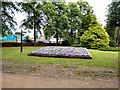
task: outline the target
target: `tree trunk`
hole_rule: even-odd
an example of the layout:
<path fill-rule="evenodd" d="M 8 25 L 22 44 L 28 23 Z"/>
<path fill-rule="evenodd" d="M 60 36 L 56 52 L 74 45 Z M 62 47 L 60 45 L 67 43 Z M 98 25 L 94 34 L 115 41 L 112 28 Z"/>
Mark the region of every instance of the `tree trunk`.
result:
<path fill-rule="evenodd" d="M 73 30 L 71 30 L 70 35 L 72 38 L 73 34 Z"/>
<path fill-rule="evenodd" d="M 120 37 L 120 27 L 119 25 L 118 32 L 117 44 L 119 47 Z"/>
<path fill-rule="evenodd" d="M 34 18 L 34 28 L 33 26 L 34 32 L 34 46 L 36 46 L 36 34 L 35 23 L 36 25 L 35 20 L 35 12 L 33 10 Z"/>
<path fill-rule="evenodd" d="M 56 45 L 58 45 L 58 30 L 59 24 L 57 19 L 56 28 L 56 32 L 55 36 L 56 40 Z"/>
<path fill-rule="evenodd" d="M 116 27 L 114 33 L 114 39 L 116 43 Z"/>
<path fill-rule="evenodd" d="M 36 35 L 35 24 L 34 25 L 34 47 L 36 44 Z"/>
<path fill-rule="evenodd" d="M 41 37 L 42 35 L 41 30 L 39 28 L 38 31 L 40 35 Z"/>
<path fill-rule="evenodd" d="M 58 45 L 58 39 L 59 41 L 58 35 L 58 31 L 56 27 L 56 45 Z"/>
<path fill-rule="evenodd" d="M 56 41 L 57 46 L 58 44 L 58 36 L 57 34 Z"/>

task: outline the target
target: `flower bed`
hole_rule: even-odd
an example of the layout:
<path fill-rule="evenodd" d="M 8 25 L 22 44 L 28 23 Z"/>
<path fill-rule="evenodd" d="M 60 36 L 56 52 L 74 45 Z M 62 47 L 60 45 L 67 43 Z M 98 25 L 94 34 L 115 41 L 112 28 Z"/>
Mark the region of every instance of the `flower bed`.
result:
<path fill-rule="evenodd" d="M 66 57 L 71 58 L 81 58 L 92 59 L 91 55 L 90 54 L 86 48 L 78 47 L 68 47 L 54 46 L 46 46 L 48 47 L 43 47 L 39 49 L 28 54 L 28 56 L 41 56 L 56 57 L 60 57 L 65 58 L 63 57 L 68 58 Z"/>

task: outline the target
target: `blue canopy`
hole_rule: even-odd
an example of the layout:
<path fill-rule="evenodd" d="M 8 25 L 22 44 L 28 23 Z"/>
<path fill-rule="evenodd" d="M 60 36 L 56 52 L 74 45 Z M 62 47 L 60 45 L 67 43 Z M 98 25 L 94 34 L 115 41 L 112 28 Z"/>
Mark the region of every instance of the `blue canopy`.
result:
<path fill-rule="evenodd" d="M 4 37 L 0 36 L 0 40 L 16 40 L 17 38 L 17 36 L 13 35 L 11 36 L 6 36 Z M 25 40 L 25 36 L 22 36 L 22 40 Z"/>

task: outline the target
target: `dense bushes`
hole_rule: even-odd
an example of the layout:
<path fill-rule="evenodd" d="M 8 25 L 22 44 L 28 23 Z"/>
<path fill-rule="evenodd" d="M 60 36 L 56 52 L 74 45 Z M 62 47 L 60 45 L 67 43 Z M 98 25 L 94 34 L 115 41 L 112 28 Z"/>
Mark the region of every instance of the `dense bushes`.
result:
<path fill-rule="evenodd" d="M 109 36 L 104 28 L 100 27 L 102 26 L 98 24 L 96 26 L 92 26 L 88 29 L 90 30 L 85 31 L 84 33 L 80 38 L 80 45 L 88 48 L 95 48 L 108 47 L 109 45 L 109 40 L 110 42 L 109 37 Z"/>
<path fill-rule="evenodd" d="M 69 44 L 71 43 L 67 40 L 64 40 L 62 43 L 62 45 L 67 46 L 71 45 Z"/>
<path fill-rule="evenodd" d="M 111 39 L 109 45 L 109 46 L 114 47 L 116 47 L 116 43 L 115 40 Z"/>

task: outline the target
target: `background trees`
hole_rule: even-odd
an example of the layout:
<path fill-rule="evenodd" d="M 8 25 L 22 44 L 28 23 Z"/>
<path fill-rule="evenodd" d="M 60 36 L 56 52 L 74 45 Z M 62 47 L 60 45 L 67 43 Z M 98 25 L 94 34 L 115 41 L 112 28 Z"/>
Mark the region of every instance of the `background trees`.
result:
<path fill-rule="evenodd" d="M 113 46 L 112 42 L 114 42 L 114 41 L 118 44 L 120 41 L 120 1 L 118 2 L 112 2 L 108 7 L 108 12 L 107 19 L 107 23 L 106 27 L 107 31 L 111 38 L 111 46 Z"/>
<path fill-rule="evenodd" d="M 68 27 L 68 20 L 66 15 L 67 13 L 67 9 L 65 8 L 67 8 L 64 2 L 58 2 L 60 3 L 56 2 L 45 2 L 43 5 L 43 11 L 46 16 L 47 16 L 47 20 L 45 21 L 47 21 L 44 32 L 45 32 L 46 39 L 47 37 L 48 39 L 52 37 L 52 36 L 56 38 L 56 42 L 58 45 L 58 40 L 59 38 L 63 38 L 65 35 L 64 36 L 65 32 L 65 31 Z"/>
<path fill-rule="evenodd" d="M 56 45 L 61 37 L 64 41 L 63 43 L 68 43 L 68 45 L 70 45 L 76 43 L 80 44 L 79 43 L 83 46 L 92 47 L 90 48 L 104 47 L 108 45 L 109 42 L 108 38 L 107 41 L 104 39 L 109 37 L 106 32 L 99 24 L 97 21 L 96 17 L 92 8 L 88 3 L 81 0 L 76 3 L 71 2 L 67 4 L 64 2 L 37 2 L 36 0 L 33 2 L 21 2 L 17 4 L 17 6 L 22 13 L 23 11 L 26 15 L 26 17 L 22 22 L 21 27 L 25 27 L 23 28 L 28 29 L 34 30 L 34 46 L 36 42 L 36 32 L 39 32 L 41 36 L 42 35 L 41 28 L 43 29 L 46 39 L 48 40 L 52 37 L 56 38 Z M 111 37 L 112 39 L 113 35 L 112 36 L 111 32 L 114 33 L 114 29 L 120 26 L 119 23 L 119 12 L 113 10 L 120 9 L 119 8 L 119 4 L 118 4 L 114 3 L 116 4 L 111 4 L 109 7 L 109 11 L 107 25 L 107 30 L 109 34 Z M 13 24 L 8 25 L 6 24 L 9 22 L 10 24 L 10 21 L 13 23 L 14 23 L 12 15 L 10 18 L 12 20 L 7 20 L 8 19 L 4 18 L 3 19 L 4 22 L 6 20 L 7 22 L 5 25 L 9 26 Z M 1 13 L 4 15 L 5 15 L 7 11 L 3 10 L 6 8 L 4 8 L 5 6 L 1 6 L 1 10 L 5 11 Z M 115 30 L 115 37 L 117 34 L 117 41 L 118 39 L 119 41 L 118 36 L 120 32 L 116 32 Z M 13 4 L 12 8 L 16 9 L 17 10 Z M 5 16 L 9 16 L 13 14 L 9 14 Z M 12 10 L 6 9 L 9 12 Z M 115 8 L 113 9 L 112 7 L 113 7 Z M 5 31 L 4 28 L 3 31 Z M 7 8 L 7 6 L 5 3 L 6 6 Z M 5 27 L 4 25 L 2 26 Z M 7 27 L 6 30 L 7 32 Z M 91 36 L 89 35 L 92 34 Z M 101 30 L 101 34 L 100 32 Z M 96 45 L 95 43 L 96 41 Z"/>
<path fill-rule="evenodd" d="M 80 8 L 77 7 L 77 3 L 70 2 L 68 5 L 69 12 L 68 13 L 69 29 L 68 32 L 68 38 L 67 39 L 71 45 L 72 44 L 75 43 L 76 39 L 76 35 L 78 30 L 81 26 L 82 20 L 81 21 L 82 16 Z"/>

